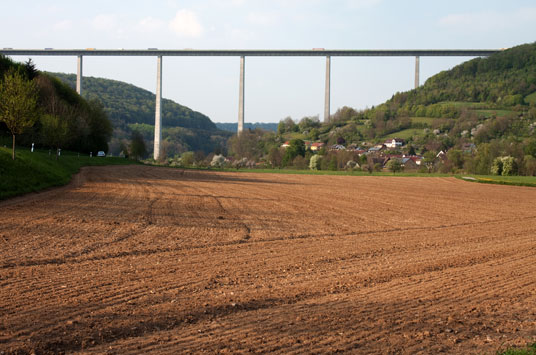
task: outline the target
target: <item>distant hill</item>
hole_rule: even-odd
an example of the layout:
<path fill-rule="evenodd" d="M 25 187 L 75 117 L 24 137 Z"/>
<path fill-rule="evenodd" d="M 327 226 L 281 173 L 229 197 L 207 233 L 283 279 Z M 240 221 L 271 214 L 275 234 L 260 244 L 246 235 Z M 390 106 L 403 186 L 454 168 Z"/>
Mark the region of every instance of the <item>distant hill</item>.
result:
<path fill-rule="evenodd" d="M 446 149 L 470 140 L 476 143 L 484 143 L 495 139 L 510 137 L 520 139 L 530 136 L 534 130 L 532 123 L 536 114 L 536 42 L 511 48 L 484 58 L 475 58 L 431 77 L 419 88 L 405 92 L 397 93 L 384 103 L 365 111 L 358 112 L 345 106 L 331 117 L 330 122 L 319 129 L 319 139 L 332 142 L 339 136 L 348 141 L 368 140 L 378 142 L 388 137 L 395 137 L 403 138 L 417 145 L 427 145 L 429 149 L 441 148 Z M 426 144 L 432 140 L 441 140 L 440 144 Z M 435 137 L 429 136 L 430 132 L 436 132 Z"/>
<path fill-rule="evenodd" d="M 102 78 L 84 77 L 83 84 L 82 96 L 89 100 L 95 99 L 101 102 L 114 128 L 114 136 L 111 146 L 112 152 L 118 149 L 119 142 L 128 140 L 133 129 L 140 130 L 146 140 L 148 151 L 152 152 L 155 112 L 155 94 L 146 90 L 124 82 Z M 167 141 L 171 154 L 177 154 L 187 150 L 197 151 L 201 150 L 207 153 L 214 150 L 221 149 L 230 136 L 229 132 L 219 130 L 209 117 L 168 99 L 162 99 L 162 115 L 163 139 Z M 76 74 L 50 73 L 74 88 L 76 84 Z"/>
<path fill-rule="evenodd" d="M 278 123 L 263 123 L 259 122 L 255 123 L 249 123 L 245 122 L 244 125 L 244 129 L 253 129 L 251 130 L 258 128 L 268 131 L 277 131 L 277 129 Z M 216 123 L 217 128 L 223 130 L 235 133 L 237 132 L 238 123 L 220 123 L 216 122 L 215 125 Z"/>
<path fill-rule="evenodd" d="M 392 99 L 386 102 L 390 110 L 406 109 L 415 114 L 420 107 L 448 101 L 462 102 L 474 102 L 494 104 L 503 107 L 511 107 L 530 103 L 530 95 L 536 92 L 536 43 L 517 46 L 492 55 L 486 58 L 476 58 L 461 64 L 448 71 L 444 71 L 428 79 L 424 85 L 415 90 L 395 94 Z"/>

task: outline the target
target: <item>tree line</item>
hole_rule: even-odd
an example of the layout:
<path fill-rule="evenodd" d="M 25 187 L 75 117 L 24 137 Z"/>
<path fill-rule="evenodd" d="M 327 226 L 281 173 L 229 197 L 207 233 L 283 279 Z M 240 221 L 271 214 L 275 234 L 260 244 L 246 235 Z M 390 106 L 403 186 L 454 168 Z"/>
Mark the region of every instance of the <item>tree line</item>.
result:
<path fill-rule="evenodd" d="M 37 148 L 60 149 L 66 149 L 83 153 L 87 153 L 108 150 L 108 143 L 112 133 L 112 126 L 101 104 L 95 100 L 86 101 L 82 98 L 71 88 L 56 78 L 37 70 L 31 59 L 24 63 L 17 63 L 4 56 L 0 56 L 0 134 L 4 136 L 11 135 L 13 144 L 13 159 L 15 159 L 15 144 L 27 146 L 33 145 Z"/>

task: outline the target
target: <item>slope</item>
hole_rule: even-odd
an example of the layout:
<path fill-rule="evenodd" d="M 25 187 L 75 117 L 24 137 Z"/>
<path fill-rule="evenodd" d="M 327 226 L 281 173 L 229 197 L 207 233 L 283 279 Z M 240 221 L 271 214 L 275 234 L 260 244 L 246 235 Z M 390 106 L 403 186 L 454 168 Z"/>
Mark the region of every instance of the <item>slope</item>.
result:
<path fill-rule="evenodd" d="M 102 103 L 114 127 L 114 137 L 110 149 L 117 154 L 119 145 L 118 141 L 125 141 L 130 137 L 130 133 L 135 129 L 140 131 L 147 142 L 149 153 L 151 153 L 154 128 L 155 94 L 130 84 L 119 81 L 101 78 L 89 77 L 84 77 L 82 96 L 91 99 L 96 99 Z M 209 152 L 222 147 L 227 139 L 231 134 L 218 129 L 214 123 L 205 115 L 167 99 L 162 99 L 162 113 L 163 139 L 166 143 L 167 156 L 171 156 L 188 150 Z M 76 86 L 76 75 L 72 74 L 51 73 L 72 87 Z"/>

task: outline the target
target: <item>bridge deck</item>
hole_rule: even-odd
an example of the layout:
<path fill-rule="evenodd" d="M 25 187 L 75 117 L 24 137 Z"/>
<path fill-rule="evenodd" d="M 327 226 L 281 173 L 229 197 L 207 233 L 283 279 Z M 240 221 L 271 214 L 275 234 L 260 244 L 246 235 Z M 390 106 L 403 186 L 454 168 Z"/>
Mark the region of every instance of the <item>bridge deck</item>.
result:
<path fill-rule="evenodd" d="M 256 49 L 246 50 L 242 49 L 216 50 L 208 49 L 204 50 L 196 49 L 169 50 L 151 49 L 78 49 L 19 49 L 5 48 L 0 50 L 0 53 L 6 55 L 25 55 L 48 56 L 310 56 L 314 57 L 337 56 L 446 56 L 488 56 L 502 50 L 494 49 L 437 49 L 433 50 L 429 49 L 421 50 L 417 49 L 401 50 L 343 50 L 323 49 L 301 50 L 272 50 Z"/>

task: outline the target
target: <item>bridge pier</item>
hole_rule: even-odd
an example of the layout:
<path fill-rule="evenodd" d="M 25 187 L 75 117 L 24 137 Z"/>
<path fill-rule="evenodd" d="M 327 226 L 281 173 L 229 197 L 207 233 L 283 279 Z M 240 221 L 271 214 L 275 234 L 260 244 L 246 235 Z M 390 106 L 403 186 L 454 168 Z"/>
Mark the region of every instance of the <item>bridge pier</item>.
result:
<path fill-rule="evenodd" d="M 326 60 L 326 64 L 325 85 L 325 93 L 324 122 L 328 122 L 329 121 L 330 113 L 330 81 L 331 61 L 331 57 L 327 55 Z"/>
<path fill-rule="evenodd" d="M 83 94 L 82 93 L 82 86 L 83 66 L 83 57 L 82 55 L 78 55 L 77 58 L 77 71 L 76 90 L 79 95 Z"/>
<path fill-rule="evenodd" d="M 240 56 L 240 68 L 239 91 L 239 98 L 238 119 L 238 123 L 237 134 L 240 135 L 243 130 L 244 126 L 244 114 L 245 102 L 244 98 L 245 94 L 245 56 Z"/>
<path fill-rule="evenodd" d="M 153 156 L 154 160 L 158 160 L 160 156 L 161 127 L 161 114 L 162 110 L 161 108 L 162 86 L 162 56 L 157 56 L 157 79 L 156 92 L 155 115 L 155 120 L 154 143 L 154 149 Z"/>
<path fill-rule="evenodd" d="M 420 58 L 421 57 L 417 56 L 415 58 L 415 89 L 417 89 L 419 87 L 420 83 L 419 84 L 420 78 L 419 79 L 420 74 Z"/>

